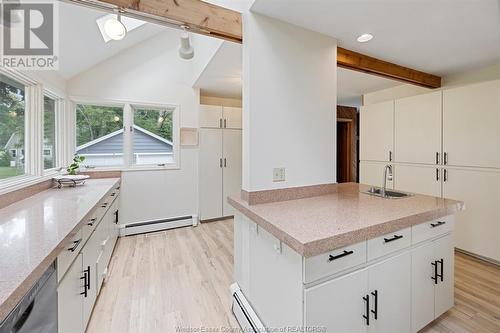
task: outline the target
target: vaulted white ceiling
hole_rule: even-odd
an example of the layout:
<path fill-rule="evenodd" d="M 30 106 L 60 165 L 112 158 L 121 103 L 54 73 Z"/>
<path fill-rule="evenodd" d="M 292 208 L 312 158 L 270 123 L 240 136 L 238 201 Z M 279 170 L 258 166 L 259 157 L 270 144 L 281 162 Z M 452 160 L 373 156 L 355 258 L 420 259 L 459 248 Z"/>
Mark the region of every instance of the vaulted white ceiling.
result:
<path fill-rule="evenodd" d="M 73 4 L 63 2 L 59 2 L 59 55 L 59 73 L 64 79 L 68 79 L 90 68 L 104 60 L 113 56 L 124 50 L 133 46 L 163 31 L 168 28 L 154 24 L 148 23 L 132 31 L 121 41 L 112 41 L 105 43 L 96 23 L 96 19 L 108 13 Z"/>
<path fill-rule="evenodd" d="M 242 94 L 242 49 L 241 45 L 230 42 L 224 42 L 217 51 L 200 76 L 195 84 L 195 87 L 200 88 L 202 92 L 208 95 L 224 97 L 241 98 Z"/>
<path fill-rule="evenodd" d="M 340 46 L 395 63 L 443 76 L 489 65 L 500 63 L 500 0 L 256 0 L 251 10 L 338 38 Z M 370 33 L 374 35 L 373 41 L 362 44 L 357 42 L 355 38 L 364 33 Z"/>

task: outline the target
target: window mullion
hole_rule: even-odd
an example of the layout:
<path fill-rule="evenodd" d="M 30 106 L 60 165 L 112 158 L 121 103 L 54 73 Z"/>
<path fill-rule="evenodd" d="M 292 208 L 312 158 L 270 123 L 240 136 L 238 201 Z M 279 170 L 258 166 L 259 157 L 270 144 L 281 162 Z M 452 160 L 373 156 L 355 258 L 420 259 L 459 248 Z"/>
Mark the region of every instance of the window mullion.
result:
<path fill-rule="evenodd" d="M 29 175 L 38 176 L 43 175 L 43 87 L 39 84 L 26 86 L 26 118 L 25 141 L 25 165 L 26 171 Z"/>
<path fill-rule="evenodd" d="M 124 165 L 127 169 L 132 165 L 133 161 L 133 136 L 134 134 L 132 129 L 134 125 L 133 122 L 133 109 L 130 104 L 125 104 L 123 111 L 124 137 L 123 135 L 123 147 Z"/>

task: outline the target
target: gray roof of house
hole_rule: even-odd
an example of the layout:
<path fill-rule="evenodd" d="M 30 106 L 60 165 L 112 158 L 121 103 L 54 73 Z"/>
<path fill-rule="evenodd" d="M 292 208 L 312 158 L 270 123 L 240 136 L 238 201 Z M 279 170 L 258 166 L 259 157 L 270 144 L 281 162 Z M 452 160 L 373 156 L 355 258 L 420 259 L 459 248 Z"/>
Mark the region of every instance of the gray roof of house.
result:
<path fill-rule="evenodd" d="M 172 143 L 145 130 L 137 126 L 134 126 L 135 129 L 133 137 L 133 145 L 134 153 L 152 153 L 159 152 L 163 153 L 168 152 L 172 152 Z M 102 138 L 96 139 L 84 145 L 77 147 L 77 154 L 110 154 L 124 151 L 123 150 L 123 131 L 122 129 L 107 135 L 104 139 Z"/>

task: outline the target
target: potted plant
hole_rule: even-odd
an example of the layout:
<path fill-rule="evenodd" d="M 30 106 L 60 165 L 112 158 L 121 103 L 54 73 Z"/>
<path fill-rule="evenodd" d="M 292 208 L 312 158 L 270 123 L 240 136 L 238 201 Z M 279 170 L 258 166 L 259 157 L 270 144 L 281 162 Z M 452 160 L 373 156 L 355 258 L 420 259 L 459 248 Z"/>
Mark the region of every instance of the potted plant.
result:
<path fill-rule="evenodd" d="M 73 159 L 73 163 L 68 166 L 67 169 L 66 169 L 69 175 L 75 175 L 78 173 L 80 166 L 81 162 L 82 164 L 85 159 L 85 156 L 80 156 L 77 154 L 76 153 Z"/>

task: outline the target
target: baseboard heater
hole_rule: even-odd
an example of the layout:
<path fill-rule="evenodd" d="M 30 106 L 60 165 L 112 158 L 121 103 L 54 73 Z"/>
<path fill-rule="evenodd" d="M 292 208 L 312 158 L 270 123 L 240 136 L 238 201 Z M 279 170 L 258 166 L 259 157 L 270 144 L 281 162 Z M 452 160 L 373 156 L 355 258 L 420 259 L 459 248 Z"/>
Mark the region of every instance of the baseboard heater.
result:
<path fill-rule="evenodd" d="M 230 287 L 232 299 L 232 312 L 241 328 L 243 333 L 244 332 L 267 333 L 267 331 L 262 323 L 248 302 L 237 283 L 233 283 Z"/>
<path fill-rule="evenodd" d="M 120 236 L 125 236 L 159 231 L 187 226 L 196 226 L 198 223 L 198 215 L 192 215 L 190 216 L 184 216 L 165 219 L 159 220 L 154 220 L 142 222 L 125 224 L 121 226 L 120 232 Z"/>

